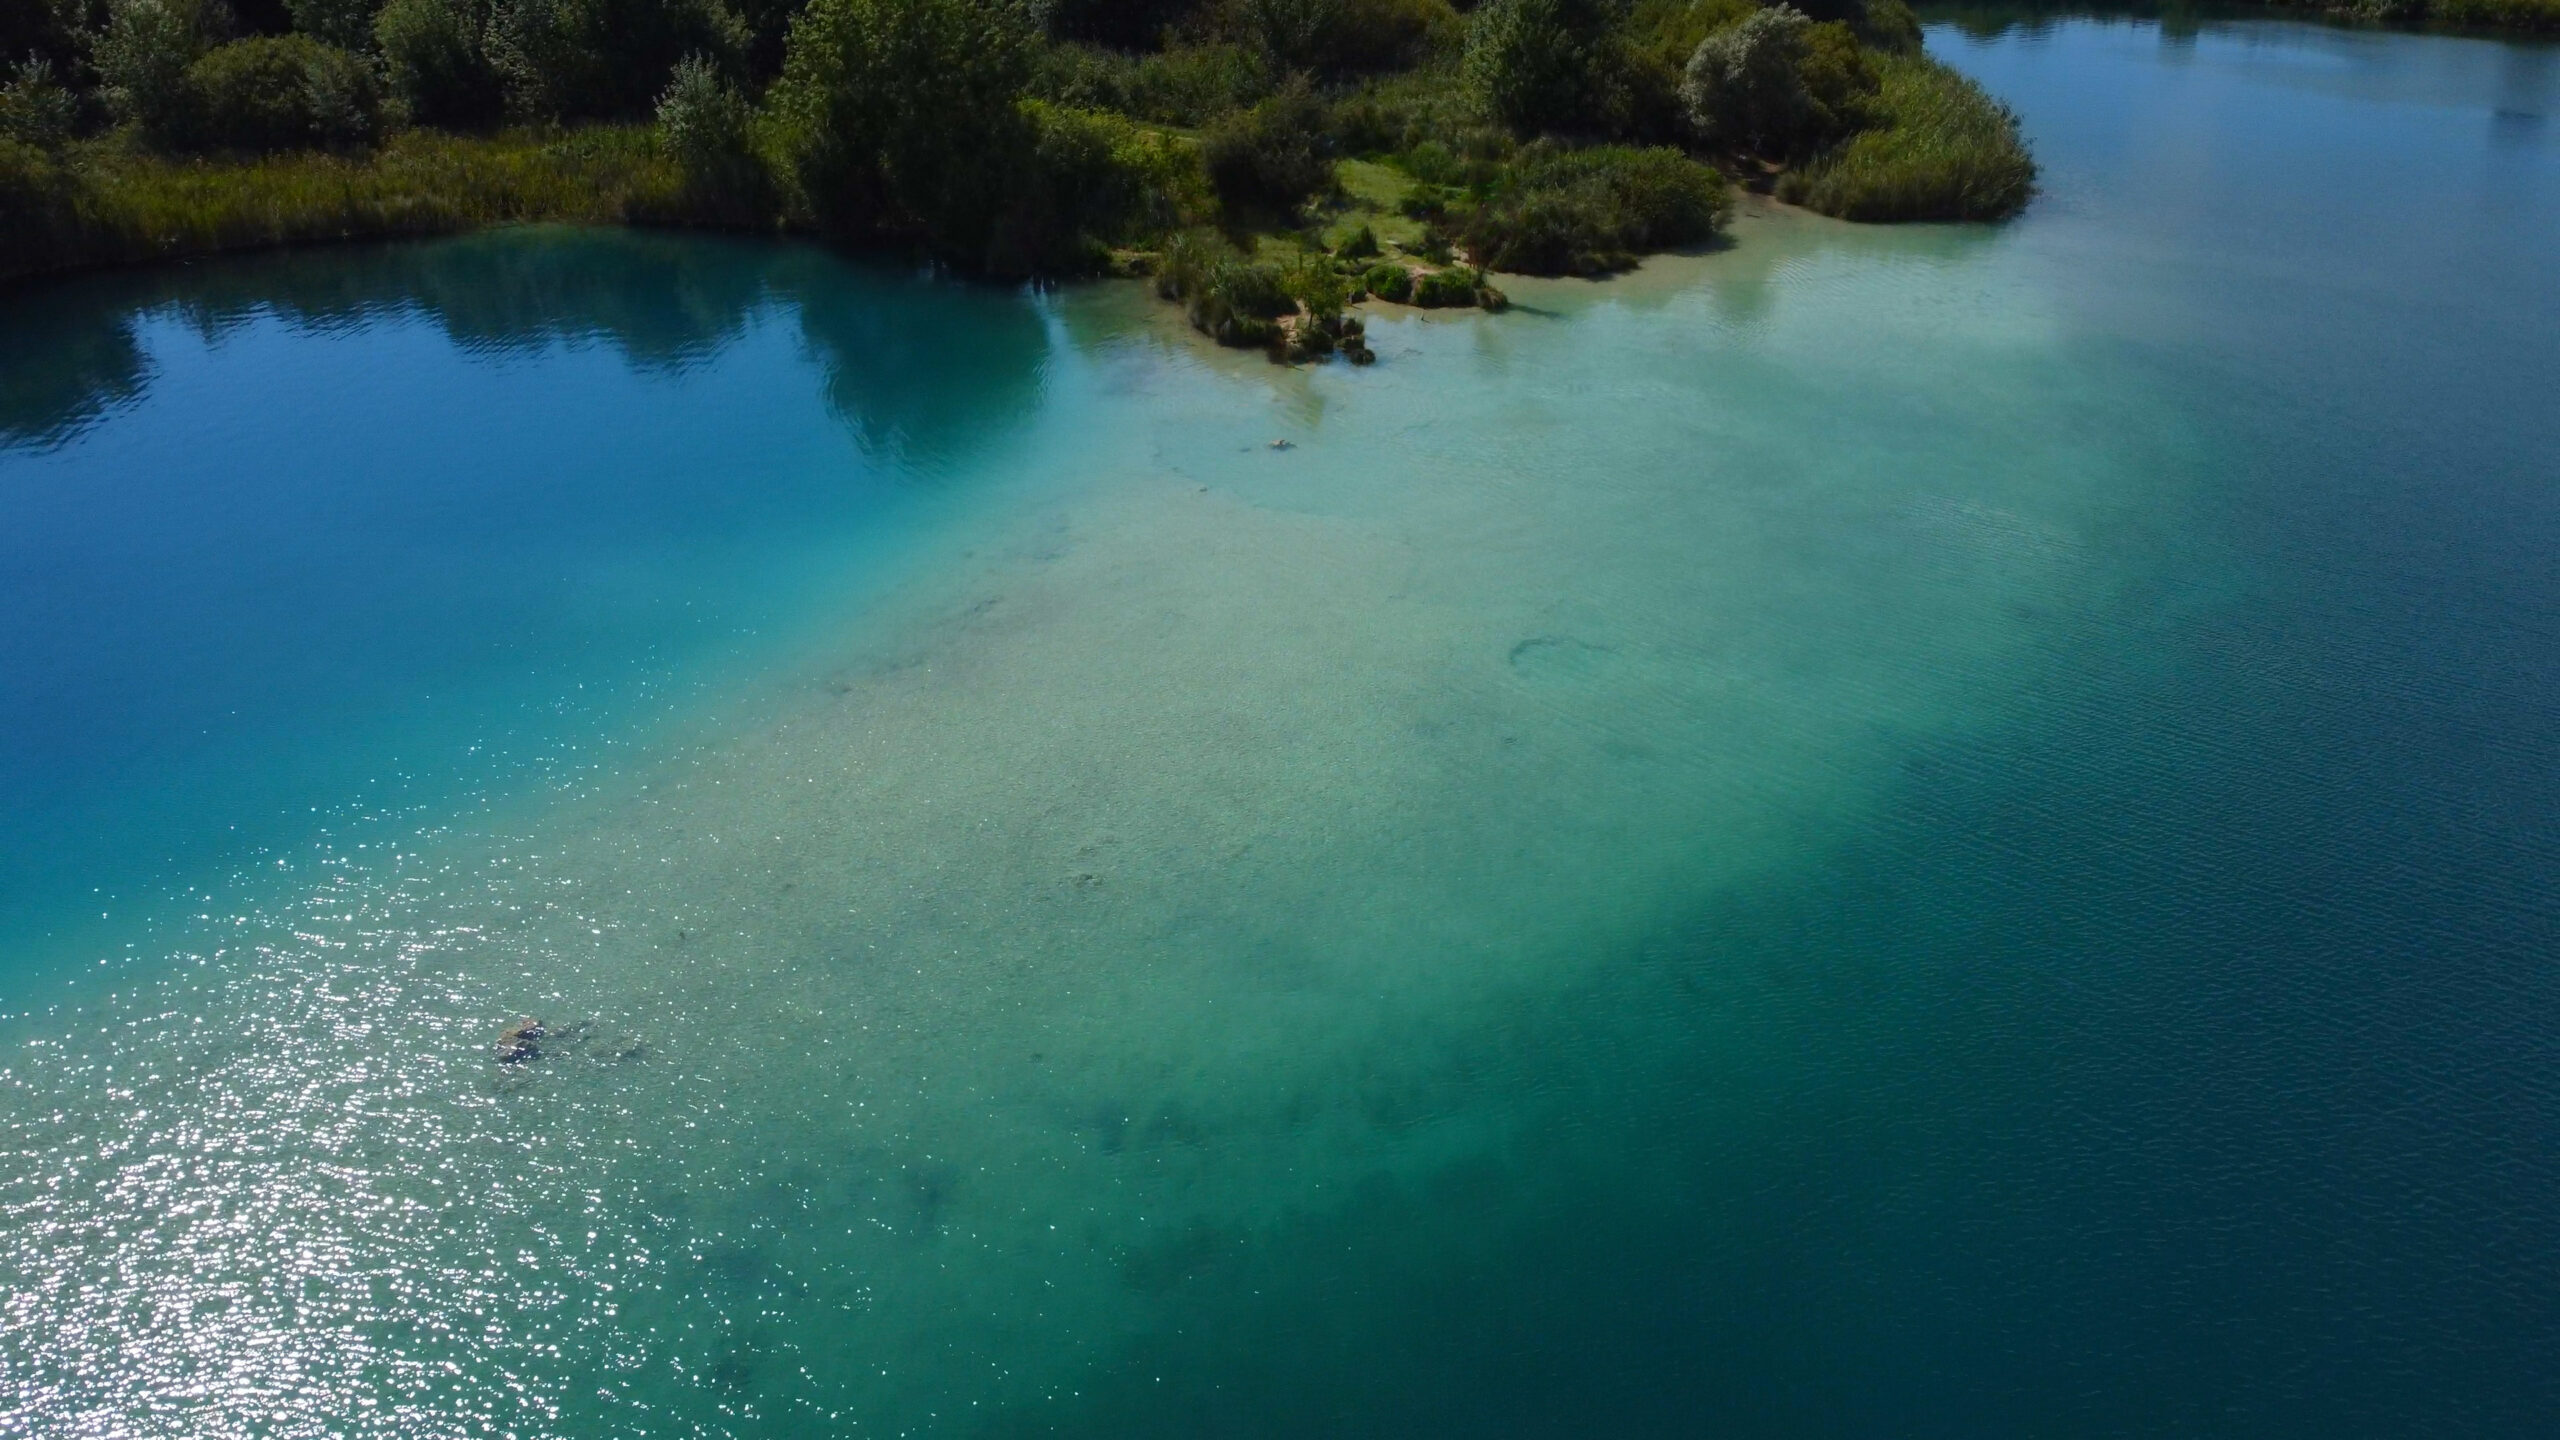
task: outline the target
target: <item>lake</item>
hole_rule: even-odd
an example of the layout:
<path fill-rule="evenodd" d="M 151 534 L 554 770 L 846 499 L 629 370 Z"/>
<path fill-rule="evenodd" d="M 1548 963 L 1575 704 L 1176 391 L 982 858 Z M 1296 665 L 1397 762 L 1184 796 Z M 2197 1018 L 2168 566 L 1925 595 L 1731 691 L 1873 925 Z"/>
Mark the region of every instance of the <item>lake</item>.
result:
<path fill-rule="evenodd" d="M 1603 282 L 1516 280 L 1508 315 L 1377 313 L 1378 366 L 1289 370 L 1206 346 L 1133 285 L 1013 293 L 750 239 L 528 229 L 80 277 L 0 298 L 0 1432 L 64 1436 L 2527 1435 L 2560 1413 L 2560 49 L 2277 22 L 1933 25 L 1930 46 L 2020 111 L 2044 191 L 2012 225 L 1860 228 L 1752 202 L 1724 247 Z M 501 1027 L 540 1018 L 539 1060 L 497 1064 Z"/>

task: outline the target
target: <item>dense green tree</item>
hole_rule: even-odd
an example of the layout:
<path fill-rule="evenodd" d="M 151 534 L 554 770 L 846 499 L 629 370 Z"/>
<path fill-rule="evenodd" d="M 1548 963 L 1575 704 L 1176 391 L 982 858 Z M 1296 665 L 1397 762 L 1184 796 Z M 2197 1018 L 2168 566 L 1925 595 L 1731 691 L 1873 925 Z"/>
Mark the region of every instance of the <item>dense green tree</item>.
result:
<path fill-rule="evenodd" d="M 1627 107 L 1627 55 L 1610 0 L 1491 0 L 1476 11 L 1470 25 L 1464 64 L 1466 79 L 1488 114 L 1522 135 L 1604 133 L 1617 127 Z"/>
<path fill-rule="evenodd" d="M 184 139 L 193 118 L 187 70 L 206 48 L 206 17 L 196 0 L 116 0 L 94 42 L 93 61 L 117 114 L 137 124 L 149 138 L 161 143 L 176 143 Z"/>
<path fill-rule="evenodd" d="M 1781 153 L 1792 147 L 1814 119 L 1815 104 L 1801 73 L 1812 23 L 1802 12 L 1782 3 L 1758 11 L 1741 22 L 1702 40 L 1687 65 L 1680 97 L 1699 135 L 1717 143 L 1767 153 Z"/>
<path fill-rule="evenodd" d="M 1797 68 L 1813 107 L 1813 116 L 1801 139 L 1808 144 L 1826 143 L 1863 127 L 1875 118 L 1873 103 L 1880 90 L 1880 76 L 1848 23 L 1833 21 L 1814 24 L 1806 32 L 1806 50 Z"/>
<path fill-rule="evenodd" d="M 185 140 L 197 147 L 256 151 L 361 143 L 373 137 L 380 110 L 371 68 L 355 56 L 303 34 L 255 37 L 216 47 L 194 62 L 185 74 L 193 108 Z"/>
<path fill-rule="evenodd" d="M 1168 31 L 1199 8 L 1199 0 L 1055 0 L 1047 9 L 1049 31 L 1061 39 L 1087 41 L 1129 50 L 1153 49 Z"/>
<path fill-rule="evenodd" d="M 68 76 L 79 60 L 88 35 L 100 17 L 94 13 L 93 0 L 8 0 L 0 5 L 0 71 L 33 58 L 50 63 L 57 76 Z"/>
<path fill-rule="evenodd" d="M 729 0 L 731 8 L 741 22 L 744 36 L 743 56 L 747 74 L 759 89 L 779 74 L 783 64 L 790 25 L 803 7 L 803 0 Z"/>
<path fill-rule="evenodd" d="M 682 167 L 689 191 L 700 204 L 713 209 L 743 212 L 761 198 L 763 171 L 753 147 L 753 108 L 709 58 L 695 54 L 678 63 L 655 111 L 659 143 Z"/>
<path fill-rule="evenodd" d="M 289 0 L 289 7 L 295 29 L 342 49 L 361 50 L 370 45 L 381 0 Z"/>
<path fill-rule="evenodd" d="M 503 114 L 505 93 L 501 77 L 484 44 L 489 17 L 489 0 L 389 0 L 376 20 L 375 37 L 389 88 L 406 102 L 416 122 L 450 128 L 474 129 L 495 123 Z"/>
<path fill-rule="evenodd" d="M 487 54 L 505 83 L 510 106 L 524 117 L 539 119 L 628 118 L 650 114 L 679 61 L 689 54 L 705 54 L 727 68 L 741 63 L 748 39 L 742 21 L 718 0 L 497 0 L 486 33 Z"/>
<path fill-rule="evenodd" d="M 1445 0 L 1218 0 L 1207 21 L 1216 32 L 1260 51 L 1282 69 L 1335 75 L 1402 68 L 1424 59 L 1438 43 L 1461 36 L 1464 24 Z"/>
<path fill-rule="evenodd" d="M 1202 138 L 1202 155 L 1211 181 L 1222 199 L 1238 213 L 1285 220 L 1302 202 L 1333 187 L 1333 160 L 1327 140 L 1324 106 L 1300 83 L 1210 126 Z"/>
<path fill-rule="evenodd" d="M 57 150 L 71 138 L 78 119 L 78 98 L 59 80 L 52 60 L 32 55 L 8 72 L 8 81 L 0 86 L 0 137 L 45 150 Z"/>
<path fill-rule="evenodd" d="M 1019 103 L 1031 71 L 1035 29 L 1024 9 L 1005 0 L 812 0 L 792 30 L 783 76 L 769 98 L 779 160 L 800 204 L 817 224 L 839 234 L 900 234 L 921 238 L 966 263 L 982 256 L 1004 212 L 1009 184 L 1027 162 L 1036 136 Z"/>

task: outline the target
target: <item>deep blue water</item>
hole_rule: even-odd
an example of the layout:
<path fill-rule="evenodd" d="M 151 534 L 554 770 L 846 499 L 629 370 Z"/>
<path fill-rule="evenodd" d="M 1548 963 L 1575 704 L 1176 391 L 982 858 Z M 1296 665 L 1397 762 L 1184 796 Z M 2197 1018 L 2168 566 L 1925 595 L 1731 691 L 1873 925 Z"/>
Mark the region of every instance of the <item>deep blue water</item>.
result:
<path fill-rule="evenodd" d="M 1511 316 L 1378 320 L 1379 367 L 1292 375 L 1189 345 L 1126 290 L 1020 297 L 896 277 L 786 246 L 541 234 L 228 263 L 0 298 L 7 562 L 0 739 L 11 1007 L 41 1012 L 0 1067 L 0 1420 L 58 1434 L 2539 1436 L 2560 1411 L 2560 62 L 2550 48 L 2264 23 L 2069 22 L 1930 41 L 2022 113 L 2045 188 L 2014 225 L 1871 230 L 1763 213 L 1726 249 L 1602 285 L 1521 283 Z M 495 1026 L 535 1010 L 630 1028 L 644 1058 L 492 1078 Z M 206 921 L 67 931 L 81 887 L 203 886 Z M 52 967 L 131 950 L 114 995 L 66 999 Z M 390 860 L 314 831 L 377 806 Z M 233 873 L 317 845 L 330 875 Z"/>
<path fill-rule="evenodd" d="M 332 851 L 386 817 L 438 817 L 578 772 L 582 757 L 633 736 L 810 625 L 866 573 L 890 565 L 955 459 L 982 461 L 1038 392 L 1047 340 L 1041 317 L 1009 296 L 852 269 L 769 247 L 570 231 L 498 233 L 438 246 L 293 253 L 150 273 L 78 278 L 12 297 L 0 313 L 0 435 L 7 521 L 0 534 L 0 742 L 0 932 L 12 935 L 0 971 L 51 956 L 102 912 L 163 910 L 206 875 L 333 837 Z"/>

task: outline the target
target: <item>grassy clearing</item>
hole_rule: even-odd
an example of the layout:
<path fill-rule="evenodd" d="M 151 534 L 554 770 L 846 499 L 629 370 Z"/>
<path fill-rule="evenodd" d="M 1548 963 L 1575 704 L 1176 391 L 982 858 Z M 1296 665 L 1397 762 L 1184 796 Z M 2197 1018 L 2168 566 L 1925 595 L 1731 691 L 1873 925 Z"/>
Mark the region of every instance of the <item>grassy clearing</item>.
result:
<path fill-rule="evenodd" d="M 131 262 L 323 240 L 432 234 L 512 222 L 681 223 L 690 218 L 681 173 L 658 153 L 646 126 L 599 126 L 564 132 L 465 137 L 418 129 L 396 135 L 376 150 L 358 155 L 306 152 L 243 160 L 165 158 L 141 151 L 113 137 L 83 144 L 55 159 L 27 146 L 0 145 L 0 280 L 80 266 Z"/>
<path fill-rule="evenodd" d="M 1780 182 L 1780 197 L 1821 212 L 1857 221 L 1992 220 L 2015 214 L 2033 194 L 2035 168 L 2021 137 L 2016 117 L 1969 79 L 1924 56 L 1880 56 L 1877 67 L 1883 87 L 1876 103 L 1886 120 Z"/>
<path fill-rule="evenodd" d="M 1339 248 L 1365 225 L 1381 244 L 1411 250 L 1423 244 L 1423 223 L 1403 213 L 1405 204 L 1418 188 L 1412 177 L 1390 166 L 1372 161 L 1354 159 L 1342 161 L 1335 167 L 1345 204 L 1328 221 L 1321 235 L 1327 248 Z"/>

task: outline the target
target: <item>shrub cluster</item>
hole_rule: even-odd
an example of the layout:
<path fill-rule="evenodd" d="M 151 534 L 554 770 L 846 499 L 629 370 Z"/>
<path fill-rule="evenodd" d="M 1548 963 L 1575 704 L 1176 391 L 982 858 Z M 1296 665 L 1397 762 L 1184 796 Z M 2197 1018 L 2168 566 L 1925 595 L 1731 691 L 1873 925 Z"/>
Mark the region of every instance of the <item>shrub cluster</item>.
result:
<path fill-rule="evenodd" d="M 389 0 L 376 19 L 374 31 L 389 87 L 406 102 L 411 118 L 421 123 L 456 129 L 479 129 L 497 123 L 506 107 L 506 86 L 485 45 L 489 17 L 487 0 Z"/>
<path fill-rule="evenodd" d="M 1881 89 L 1877 104 L 1889 119 L 1883 125 L 1857 133 L 1836 150 L 1785 176 L 1778 189 L 1783 199 L 1843 218 L 1866 221 L 1977 220 L 2002 218 L 2021 209 L 2033 192 L 2035 168 L 2021 137 L 2016 116 L 1969 79 L 1923 56 L 1890 56 L 1880 63 Z"/>
<path fill-rule="evenodd" d="M 1162 298 L 1183 303 L 1190 324 L 1225 346 L 1250 347 L 1269 345 L 1278 335 L 1277 319 L 1297 309 L 1278 268 L 1249 260 L 1210 231 L 1192 230 L 1176 236 L 1168 243 L 1156 269 L 1156 289 Z"/>
<path fill-rule="evenodd" d="M 189 237 L 309 232 L 333 206 L 294 188 L 335 176 L 356 187 L 335 214 L 481 214 L 480 200 L 429 206 L 380 178 L 362 152 L 377 145 L 423 155 L 403 127 L 484 131 L 494 155 L 569 123 L 647 152 L 597 181 L 616 197 L 593 206 L 629 218 L 801 229 L 920 251 L 967 271 L 1009 275 L 1094 271 L 1179 235 L 1160 275 L 1204 329 L 1230 342 L 1315 352 L 1357 335 L 1341 318 L 1353 292 L 1422 304 L 1499 304 L 1477 266 L 1551 274 L 1597 274 L 1714 234 L 1728 212 L 1729 186 L 1689 151 L 1789 165 L 1784 194 L 1856 219 L 2002 215 L 2024 201 L 2033 177 L 2012 116 L 1921 55 L 1905 0 L 1476 0 L 1138 0 L 17 0 L 0 25 L 30 53 L 0 84 L 8 223 L 25 255 L 87 232 L 104 255 L 146 232 Z M 221 219 L 162 223 L 206 197 L 132 158 L 225 153 L 233 184 L 290 200 L 266 230 L 217 205 Z M 1365 206 L 1377 226 L 1324 256 L 1317 234 L 1341 205 Z M 1304 228 L 1285 266 L 1255 262 L 1248 236 Z M 148 219 L 134 195 L 185 195 Z M 1403 177 L 1341 164 L 1346 155 L 1402 169 Z M 301 169 L 255 156 L 314 151 Z M 2542 0 L 2421 0 L 2494 6 Z M 131 138 L 88 140 L 109 123 Z"/>
<path fill-rule="evenodd" d="M 709 58 L 698 54 L 679 62 L 655 112 L 658 142 L 682 172 L 687 193 L 705 214 L 746 218 L 767 209 L 767 173 L 754 148 L 753 107 Z"/>
<path fill-rule="evenodd" d="M 1473 17 L 1464 59 L 1464 74 L 1487 115 L 1522 135 L 1618 133 L 1630 122 L 1637 97 L 1636 56 L 1616 22 L 1618 12 L 1609 0 L 1486 0 Z"/>
<path fill-rule="evenodd" d="M 302 34 L 243 39 L 212 49 L 191 64 L 183 76 L 185 113 L 179 139 L 196 147 L 260 153 L 306 147 L 344 147 L 372 141 L 379 123 L 379 98 L 372 68 L 355 55 Z"/>
<path fill-rule="evenodd" d="M 783 75 L 769 98 L 775 157 L 798 209 L 825 230 L 845 236 L 915 238 L 962 262 L 985 254 L 1005 205 L 1006 192 L 1035 142 L 1033 128 L 1017 105 L 1031 72 L 1033 35 L 1019 11 L 974 0 L 812 0 L 794 29 Z"/>
<path fill-rule="evenodd" d="M 560 120 L 639 117 L 649 114 L 680 60 L 695 53 L 713 57 L 725 65 L 739 65 L 752 40 L 736 13 L 716 0 L 493 0 L 482 36 L 482 56 L 501 80 L 510 110 L 525 119 Z"/>
<path fill-rule="evenodd" d="M 1286 219 L 1304 202 L 1334 187 L 1334 167 L 1323 105 L 1303 86 L 1293 86 L 1246 109 L 1234 112 L 1205 130 L 1201 149 L 1210 179 L 1225 204 L 1249 216 Z"/>
<path fill-rule="evenodd" d="M 1117 112 L 1146 121 L 1196 127 L 1230 111 L 1250 105 L 1272 93 L 1278 82 L 1266 57 L 1246 47 L 1222 44 L 1176 46 L 1158 53 L 1134 55 L 1079 42 L 1045 46 L 1030 86 L 1037 98 L 1079 109 Z"/>
<path fill-rule="evenodd" d="M 1346 310 L 1357 288 L 1335 257 L 1304 251 L 1282 264 L 1252 260 L 1211 231 L 1194 229 L 1174 236 L 1157 261 L 1155 284 L 1160 297 L 1183 304 L 1189 323 L 1224 346 L 1269 349 L 1275 358 L 1298 362 L 1340 352 L 1357 364 L 1372 361 L 1361 320 Z"/>
<path fill-rule="evenodd" d="M 1715 235 L 1731 209 L 1730 187 L 1716 172 L 1668 146 L 1642 149 L 1607 145 L 1573 150 L 1544 141 L 1524 149 L 1503 187 L 1462 216 L 1463 242 L 1479 262 L 1497 269 L 1532 274 L 1596 274 L 1628 268 L 1645 252 L 1706 241 Z"/>
<path fill-rule="evenodd" d="M 17 66 L 5 84 L 0 84 L 0 138 L 48 151 L 58 150 L 73 137 L 79 117 L 78 97 L 58 81 L 52 61 L 32 55 Z"/>

